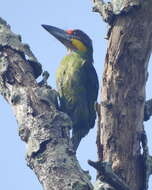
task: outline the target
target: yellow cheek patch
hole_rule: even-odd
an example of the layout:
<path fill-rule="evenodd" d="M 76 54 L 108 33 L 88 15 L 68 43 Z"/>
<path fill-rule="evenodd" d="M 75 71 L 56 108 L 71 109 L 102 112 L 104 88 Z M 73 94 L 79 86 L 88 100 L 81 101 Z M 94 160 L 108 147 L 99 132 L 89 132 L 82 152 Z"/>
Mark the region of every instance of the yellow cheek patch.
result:
<path fill-rule="evenodd" d="M 77 49 L 80 51 L 86 51 L 87 49 L 87 48 L 81 41 L 76 39 L 72 39 L 72 45 Z"/>

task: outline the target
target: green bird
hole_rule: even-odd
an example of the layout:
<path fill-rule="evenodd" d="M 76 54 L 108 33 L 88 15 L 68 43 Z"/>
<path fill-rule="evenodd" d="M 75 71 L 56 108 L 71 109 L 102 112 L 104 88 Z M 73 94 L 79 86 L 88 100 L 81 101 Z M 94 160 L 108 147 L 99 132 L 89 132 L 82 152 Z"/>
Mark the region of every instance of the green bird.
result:
<path fill-rule="evenodd" d="M 73 123 L 72 130 L 72 139 L 74 150 L 78 150 L 77 149 L 82 138 L 87 135 L 90 129 L 94 127 L 95 123 L 96 116 L 95 103 L 97 99 L 98 91 L 99 86 L 98 79 L 95 69 L 93 65 L 93 51 L 92 42 L 88 35 L 82 31 L 77 29 L 75 30 L 63 30 L 52 26 L 46 25 L 42 25 L 46 30 L 67 47 L 68 52 L 61 62 L 59 67 L 57 71 L 56 79 L 57 87 L 60 97 L 60 104 L 61 110 L 67 113 L 71 118 Z"/>

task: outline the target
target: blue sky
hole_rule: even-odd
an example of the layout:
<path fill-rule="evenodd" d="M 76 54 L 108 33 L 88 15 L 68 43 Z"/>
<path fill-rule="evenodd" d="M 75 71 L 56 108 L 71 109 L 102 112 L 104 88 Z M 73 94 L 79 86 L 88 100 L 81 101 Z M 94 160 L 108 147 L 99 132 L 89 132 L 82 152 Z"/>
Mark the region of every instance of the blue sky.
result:
<path fill-rule="evenodd" d="M 62 58 L 66 54 L 66 49 L 54 38 L 45 31 L 41 26 L 41 24 L 47 24 L 66 29 L 80 29 L 86 32 L 93 40 L 94 52 L 94 65 L 97 71 L 100 81 L 103 69 L 105 53 L 106 53 L 107 42 L 104 38 L 106 34 L 107 27 L 98 14 L 91 12 L 92 4 L 91 0 L 82 1 L 82 0 L 73 1 L 69 0 L 53 1 L 47 0 L 43 1 L 29 0 L 12 0 L 14 1 L 6 0 L 1 3 L 1 12 L 0 16 L 6 20 L 11 26 L 14 32 L 21 35 L 24 42 L 29 44 L 34 53 L 43 66 L 43 69 L 49 71 L 50 75 L 49 84 L 55 88 L 55 72 Z M 0 143 L 1 150 L 0 163 L 1 173 L 0 171 L 1 189 L 7 190 L 11 189 L 16 190 L 21 190 L 33 189 L 42 190 L 42 188 L 32 171 L 26 166 L 25 156 L 26 148 L 24 143 L 20 139 L 18 135 L 18 128 L 16 121 L 8 104 L 0 97 L 1 134 Z M 88 166 L 87 159 L 96 160 L 96 148 L 95 144 L 96 138 L 96 129 L 93 129 L 87 137 L 82 142 L 78 150 L 78 158 L 83 169 L 89 170 L 95 180 L 95 170 Z M 146 123 L 149 138 L 149 142 L 152 148 L 152 141 L 150 137 L 152 133 L 150 126 L 152 122 L 150 121 Z M 150 97 L 150 93 L 152 89 L 150 82 L 152 77 L 149 77 L 147 88 L 147 97 Z M 148 71 L 152 70 L 150 67 Z"/>

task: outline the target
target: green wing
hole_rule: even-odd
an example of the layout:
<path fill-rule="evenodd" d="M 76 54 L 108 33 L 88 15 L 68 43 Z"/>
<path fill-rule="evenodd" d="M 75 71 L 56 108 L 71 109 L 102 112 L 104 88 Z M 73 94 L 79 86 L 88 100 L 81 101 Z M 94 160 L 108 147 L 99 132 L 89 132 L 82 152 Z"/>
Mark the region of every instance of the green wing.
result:
<path fill-rule="evenodd" d="M 90 127 L 91 129 L 94 125 L 96 117 L 95 104 L 95 103 L 97 100 L 98 92 L 99 88 L 99 84 L 97 74 L 94 67 L 92 63 L 86 63 L 84 66 L 85 71 L 86 75 L 86 80 L 85 85 L 84 83 L 87 93 L 87 97 L 86 97 L 88 104 L 90 118 L 89 119 Z"/>
<path fill-rule="evenodd" d="M 58 91 L 60 95 L 61 110 L 62 110 L 68 114 L 71 118 L 73 122 L 73 133 L 78 142 L 76 144 L 80 143 L 81 138 L 85 136 L 94 125 L 96 116 L 95 108 L 94 104 L 97 99 L 98 91 L 98 80 L 96 72 L 92 64 L 83 59 L 77 54 L 73 54 L 72 56 L 66 56 L 61 63 L 59 68 L 57 72 L 57 85 Z"/>

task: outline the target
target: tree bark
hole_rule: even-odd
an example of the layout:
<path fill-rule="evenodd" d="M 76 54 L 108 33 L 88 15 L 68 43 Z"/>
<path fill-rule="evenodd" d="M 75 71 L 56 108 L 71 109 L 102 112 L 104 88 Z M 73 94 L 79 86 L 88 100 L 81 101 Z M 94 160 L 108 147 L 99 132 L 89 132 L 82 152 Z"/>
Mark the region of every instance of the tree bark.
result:
<path fill-rule="evenodd" d="M 47 85 L 42 83 L 38 84 L 35 78 L 41 74 L 41 67 L 27 45 L 24 45 L 21 41 L 20 37 L 11 32 L 10 28 L 4 20 L 0 19 L 0 92 L 10 105 L 16 117 L 19 128 L 19 134 L 22 140 L 27 143 L 27 153 L 26 158 L 28 166 L 35 172 L 40 182 L 43 186 L 44 190 L 78 190 L 76 189 L 85 190 L 91 190 L 92 186 L 90 182 L 89 175 L 81 169 L 78 162 L 74 151 L 73 151 L 69 133 L 70 128 L 72 124 L 70 118 L 64 113 L 59 111 L 57 105 L 57 92 Z"/>
<path fill-rule="evenodd" d="M 148 75 L 147 71 L 148 63 L 152 47 L 152 0 L 142 1 L 140 8 L 136 9 L 130 9 L 126 8 L 121 11 L 113 12 L 111 5 L 104 6 L 104 3 L 98 4 L 96 11 L 100 12 L 106 22 L 109 22 L 111 26 L 108 34 L 109 44 L 106 56 L 101 95 L 101 102 L 99 112 L 99 127 L 97 141 L 99 161 L 95 162 L 89 161 L 90 165 L 97 169 L 98 173 L 96 184 L 94 190 L 147 190 L 148 177 L 152 172 L 152 164 L 150 165 L 152 159 L 148 154 L 147 141 L 143 126 L 145 98 L 145 87 Z M 41 66 L 33 55 L 28 46 L 21 43 L 20 37 L 11 32 L 10 27 L 0 18 L 0 92 L 12 108 L 17 120 L 19 127 L 19 134 L 22 140 L 27 143 L 27 153 L 26 158 L 28 165 L 35 173 L 43 186 L 44 190 L 92 190 L 93 188 L 89 178 L 88 174 L 81 169 L 72 148 L 69 132 L 72 124 L 70 119 L 65 113 L 58 111 L 57 96 L 57 92 L 47 85 L 46 81 L 38 84 L 35 79 L 42 73 Z M 149 110 L 148 117 L 151 115 L 151 107 Z M 133 7 L 139 3 L 136 1 Z M 100 6 L 105 7 L 100 10 Z M 92 0 L 95 2 L 100 0 Z M 114 5 L 117 1 L 113 1 Z M 122 2 L 129 2 L 127 0 Z"/>
<path fill-rule="evenodd" d="M 126 13 L 122 12 L 118 15 L 114 15 L 113 23 L 110 30 L 109 43 L 106 56 L 103 76 L 101 93 L 100 122 L 100 134 L 97 139 L 99 160 L 112 163 L 112 170 L 133 190 L 140 190 L 147 189 L 146 181 L 145 164 L 142 151 L 141 143 L 142 135 L 144 132 L 143 124 L 144 116 L 145 92 L 145 87 L 148 75 L 147 69 L 152 47 L 152 0 L 143 1 L 138 9 L 133 9 Z M 103 171 L 99 171 L 99 177 Z M 98 11 L 99 13 L 99 6 Z"/>

